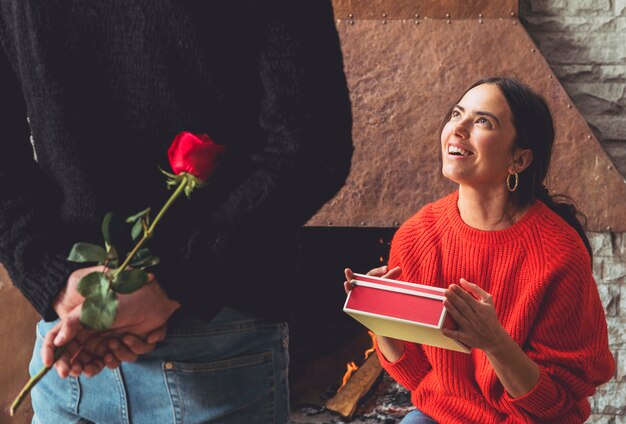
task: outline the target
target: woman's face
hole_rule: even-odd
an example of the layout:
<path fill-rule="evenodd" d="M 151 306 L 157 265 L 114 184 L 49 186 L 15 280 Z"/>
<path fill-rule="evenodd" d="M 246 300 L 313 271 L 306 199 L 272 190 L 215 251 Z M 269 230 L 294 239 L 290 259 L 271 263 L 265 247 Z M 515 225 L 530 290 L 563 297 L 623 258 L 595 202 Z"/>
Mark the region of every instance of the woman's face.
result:
<path fill-rule="evenodd" d="M 469 90 L 454 108 L 449 121 L 445 124 L 441 136 L 443 166 L 441 171 L 445 177 L 461 185 L 466 185 L 477 189 L 504 188 L 509 170 L 513 171 L 513 149 L 515 134 L 511 110 L 499 88 L 492 84 L 483 84 Z"/>

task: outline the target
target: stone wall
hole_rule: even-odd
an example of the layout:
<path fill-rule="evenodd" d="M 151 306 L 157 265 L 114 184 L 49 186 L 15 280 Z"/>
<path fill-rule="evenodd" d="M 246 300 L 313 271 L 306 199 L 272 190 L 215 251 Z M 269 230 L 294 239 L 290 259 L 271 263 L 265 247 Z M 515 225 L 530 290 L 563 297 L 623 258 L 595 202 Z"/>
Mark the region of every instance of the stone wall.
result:
<path fill-rule="evenodd" d="M 580 111 L 623 176 L 626 176 L 626 0 L 520 0 L 520 19 Z M 594 249 L 594 273 L 606 313 L 609 330 L 609 341 L 617 363 L 616 375 L 610 382 L 599 388 L 592 401 L 592 414 L 589 423 L 626 423 L 626 233 L 590 233 L 590 240 Z M 623 203 L 615 207 L 626 208 L 626 198 Z"/>
<path fill-rule="evenodd" d="M 617 370 L 613 379 L 599 388 L 596 394 L 591 400 L 592 414 L 588 423 L 618 424 L 626 422 L 626 278 L 626 233 L 588 233 L 594 254 L 594 274 L 605 310 L 609 329 L 609 343 L 617 364 Z"/>
<path fill-rule="evenodd" d="M 520 0 L 520 17 L 528 32 L 583 115 L 623 176 L 626 176 L 626 0 Z"/>

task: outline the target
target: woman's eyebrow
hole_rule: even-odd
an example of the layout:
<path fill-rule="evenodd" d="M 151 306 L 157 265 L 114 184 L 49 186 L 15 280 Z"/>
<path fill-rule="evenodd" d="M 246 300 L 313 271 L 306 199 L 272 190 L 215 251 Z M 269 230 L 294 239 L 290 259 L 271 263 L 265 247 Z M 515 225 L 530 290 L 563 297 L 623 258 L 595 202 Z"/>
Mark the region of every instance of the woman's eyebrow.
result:
<path fill-rule="evenodd" d="M 498 125 L 500 125 L 500 121 L 499 120 L 493 113 L 485 111 L 476 111 L 475 114 L 478 115 L 483 115 L 488 116 L 494 119 Z M 465 112 L 465 108 L 464 108 L 458 104 L 454 106 L 454 107 L 458 109 L 462 112 Z"/>

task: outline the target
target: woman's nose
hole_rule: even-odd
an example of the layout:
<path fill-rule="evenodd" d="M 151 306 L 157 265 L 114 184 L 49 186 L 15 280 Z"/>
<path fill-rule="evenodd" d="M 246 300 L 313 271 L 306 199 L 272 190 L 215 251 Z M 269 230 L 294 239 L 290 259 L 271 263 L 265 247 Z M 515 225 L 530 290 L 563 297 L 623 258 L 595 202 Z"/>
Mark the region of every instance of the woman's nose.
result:
<path fill-rule="evenodd" d="M 454 135 L 455 135 L 464 140 L 468 138 L 469 138 L 469 131 L 466 127 L 464 122 L 462 120 L 461 122 L 457 122 L 454 127 Z"/>

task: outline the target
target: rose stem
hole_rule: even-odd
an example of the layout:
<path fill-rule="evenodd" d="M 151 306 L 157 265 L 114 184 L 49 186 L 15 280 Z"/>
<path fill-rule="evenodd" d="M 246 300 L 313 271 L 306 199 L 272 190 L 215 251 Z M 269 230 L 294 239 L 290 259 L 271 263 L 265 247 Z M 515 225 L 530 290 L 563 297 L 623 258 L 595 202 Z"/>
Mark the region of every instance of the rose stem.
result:
<path fill-rule="evenodd" d="M 142 238 L 128 255 L 122 265 L 113 273 L 112 280 L 122 271 L 126 268 L 134 256 L 144 243 L 152 237 L 155 227 L 165 213 L 184 190 L 189 180 L 187 174 L 183 172 L 181 181 L 174 193 L 170 197 L 161 209 L 148 229 L 144 233 Z"/>
<path fill-rule="evenodd" d="M 68 344 L 56 348 L 54 353 L 53 362 L 51 365 L 43 368 L 34 376 L 29 380 L 20 392 L 11 405 L 10 410 L 10 416 L 14 416 L 15 413 L 18 408 L 34 386 L 44 377 L 67 348 Z"/>

